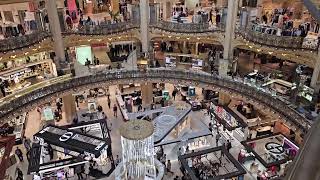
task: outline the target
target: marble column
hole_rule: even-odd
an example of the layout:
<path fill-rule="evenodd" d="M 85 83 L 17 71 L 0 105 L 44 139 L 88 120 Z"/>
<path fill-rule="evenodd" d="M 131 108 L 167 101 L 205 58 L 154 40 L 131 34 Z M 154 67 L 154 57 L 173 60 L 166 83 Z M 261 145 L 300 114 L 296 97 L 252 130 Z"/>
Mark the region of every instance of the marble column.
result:
<path fill-rule="evenodd" d="M 48 15 L 50 28 L 52 36 L 54 43 L 54 50 L 56 55 L 55 62 L 57 69 L 60 69 L 60 62 L 64 62 L 66 60 L 65 57 L 64 45 L 62 36 L 58 13 L 56 2 L 55 0 L 46 0 L 46 7 Z"/>
<path fill-rule="evenodd" d="M 231 101 L 231 99 L 229 95 L 225 93 L 221 92 L 219 92 L 219 95 L 218 104 L 223 106 L 227 106 Z"/>
<path fill-rule="evenodd" d="M 199 51 L 198 53 L 199 49 L 198 51 L 199 46 L 199 42 L 196 42 L 195 47 L 195 54 L 198 55 L 199 55 Z"/>
<path fill-rule="evenodd" d="M 259 17 L 262 21 L 261 17 L 262 19 L 263 13 L 263 0 L 258 0 L 257 3 L 257 17 Z"/>
<path fill-rule="evenodd" d="M 63 106 L 63 111 L 65 114 L 65 115 L 67 122 L 72 122 L 73 118 L 76 116 L 77 108 L 76 110 L 75 98 L 72 94 L 68 94 L 70 95 L 67 95 L 63 97 L 62 96 Z"/>
<path fill-rule="evenodd" d="M 142 102 L 142 106 L 147 109 L 150 109 L 151 105 L 153 101 L 153 88 L 152 83 L 147 83 L 143 84 L 142 82 L 141 86 L 141 90 Z"/>
<path fill-rule="evenodd" d="M 142 47 L 142 52 L 144 53 L 148 53 L 149 51 L 149 16 L 149 0 L 140 0 L 140 20 L 140 31 Z"/>
<path fill-rule="evenodd" d="M 311 87 L 314 88 L 315 92 L 315 93 L 319 93 L 320 85 L 320 49 L 319 47 L 318 53 L 318 57 L 316 63 L 314 67 L 313 73 L 311 81 Z"/>
<path fill-rule="evenodd" d="M 223 59 L 220 59 L 219 62 L 219 75 L 222 76 L 226 76 L 228 71 L 228 67 L 229 63 L 231 63 L 233 59 L 233 50 L 232 43 L 235 36 L 235 29 L 236 21 L 237 17 L 238 5 L 239 0 L 228 0 L 228 8 L 226 26 L 225 33 L 224 44 Z"/>
<path fill-rule="evenodd" d="M 119 0 L 111 0 L 111 3 L 112 11 L 114 14 L 120 11 L 120 9 L 118 8 L 120 8 L 119 4 Z"/>

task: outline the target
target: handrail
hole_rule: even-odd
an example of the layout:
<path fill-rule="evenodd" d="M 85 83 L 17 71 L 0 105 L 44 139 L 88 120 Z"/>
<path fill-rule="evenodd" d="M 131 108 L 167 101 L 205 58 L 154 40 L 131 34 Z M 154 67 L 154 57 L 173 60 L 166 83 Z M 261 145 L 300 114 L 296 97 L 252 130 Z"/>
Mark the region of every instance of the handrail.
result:
<path fill-rule="evenodd" d="M 253 30 L 254 24 L 249 24 L 246 29 L 241 29 L 237 31 L 237 34 L 241 35 L 243 38 L 251 42 L 257 43 L 261 45 L 264 45 L 277 48 L 296 49 L 316 50 L 318 49 L 316 48 L 304 48 L 302 44 L 303 44 L 304 37 L 284 36 L 280 36 L 268 34 L 260 32 Z"/>
<path fill-rule="evenodd" d="M 209 23 L 178 23 L 166 21 L 159 21 L 155 24 L 150 25 L 150 27 L 159 29 L 172 32 L 183 33 L 203 33 L 208 32 L 221 31 L 218 29 L 210 28 Z"/>
<path fill-rule="evenodd" d="M 276 48 L 297 49 L 318 50 L 313 48 L 304 48 L 302 45 L 303 41 L 303 37 L 279 36 L 273 35 L 257 32 L 252 29 L 252 25 L 249 25 L 248 28 L 239 30 L 237 32 L 241 37 L 249 41 L 260 44 Z M 71 35 L 75 34 L 82 35 L 110 35 L 118 33 L 123 33 L 140 27 L 141 25 L 130 22 L 122 22 L 120 23 L 111 24 L 107 23 L 102 23 L 98 25 L 85 25 L 77 30 L 68 30 L 62 33 L 65 35 Z M 212 33 L 219 32 L 221 33 L 225 30 L 222 28 L 214 28 L 210 27 L 208 23 L 177 23 L 166 21 L 159 21 L 155 24 L 151 24 L 150 27 L 152 28 L 170 32 L 179 33 Z M 5 52 L 10 51 L 21 48 L 30 46 L 40 42 L 44 39 L 52 35 L 48 32 L 43 31 L 39 32 L 35 32 L 31 34 L 27 35 L 0 40 L 0 52 Z"/>
<path fill-rule="evenodd" d="M 117 84 L 121 81 L 146 81 L 147 79 L 164 82 L 168 82 L 174 80 L 179 82 L 177 83 L 192 82 L 210 85 L 220 90 L 231 92 L 247 97 L 272 109 L 280 114 L 286 120 L 293 123 L 298 127 L 304 131 L 306 131 L 310 128 L 310 124 L 306 119 L 293 109 L 289 107 L 286 103 L 265 92 L 236 81 L 228 79 L 223 79 L 215 75 L 184 70 L 175 70 L 163 68 L 157 69 L 149 69 L 145 71 L 137 70 L 120 70 L 106 71 L 82 77 L 67 77 L 60 79 L 54 79 L 47 82 L 42 82 L 43 86 L 36 86 L 34 89 L 30 88 L 27 90 L 16 93 L 2 101 L 0 105 L 0 118 L 4 118 L 18 110 L 36 103 L 45 98 L 49 98 L 59 93 L 72 90 L 79 87 L 91 86 L 94 84 L 101 84 L 106 83 L 113 84 Z"/>
<path fill-rule="evenodd" d="M 0 40 L 0 52 L 5 52 L 14 50 L 30 46 L 40 42 L 46 38 L 50 36 L 51 36 L 49 32 L 41 31 L 36 31 L 31 34 L 15 37 L 5 38 L 7 39 Z"/>
<path fill-rule="evenodd" d="M 68 35 L 71 34 L 90 35 L 107 35 L 124 32 L 134 29 L 138 28 L 140 26 L 129 22 L 122 22 L 120 23 L 116 23 L 112 24 L 108 23 L 102 23 L 98 25 L 85 25 L 79 29 L 77 30 L 72 30 L 64 32 L 64 34 Z"/>

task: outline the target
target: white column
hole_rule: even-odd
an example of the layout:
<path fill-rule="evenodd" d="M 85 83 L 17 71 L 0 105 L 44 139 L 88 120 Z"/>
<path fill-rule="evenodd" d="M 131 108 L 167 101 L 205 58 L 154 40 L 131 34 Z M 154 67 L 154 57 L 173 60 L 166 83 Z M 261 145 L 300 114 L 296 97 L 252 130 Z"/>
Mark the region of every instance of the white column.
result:
<path fill-rule="evenodd" d="M 262 15 L 263 11 L 263 1 L 262 0 L 258 0 L 257 3 L 257 18 L 258 16 L 261 20 L 263 13 Z"/>
<path fill-rule="evenodd" d="M 311 87 L 314 88 L 316 94 L 317 92 L 318 94 L 320 87 L 320 49 L 319 47 L 318 53 L 318 57 L 316 63 L 314 67 L 313 73 L 311 81 Z"/>
<path fill-rule="evenodd" d="M 148 31 L 149 23 L 149 0 L 140 0 L 140 28 L 141 38 L 142 48 L 142 52 L 147 53 L 148 53 L 149 49 L 149 29 Z"/>
<path fill-rule="evenodd" d="M 62 62 L 65 61 L 65 55 L 63 39 L 62 37 L 60 24 L 59 19 L 56 2 L 55 0 L 46 0 L 46 7 L 48 14 L 49 21 L 51 33 L 53 38 L 54 44 L 54 49 L 56 56 L 57 60 L 56 61 L 57 68 L 59 68 L 60 63 L 58 62 Z"/>
<path fill-rule="evenodd" d="M 234 38 L 235 33 L 236 17 L 237 19 L 238 1 L 240 0 L 228 0 L 228 8 L 227 17 L 225 34 L 224 43 L 223 59 L 220 59 L 219 64 L 219 75 L 224 76 L 228 75 L 227 74 L 229 61 L 230 62 L 232 62 L 233 57 L 233 53 L 232 42 Z"/>

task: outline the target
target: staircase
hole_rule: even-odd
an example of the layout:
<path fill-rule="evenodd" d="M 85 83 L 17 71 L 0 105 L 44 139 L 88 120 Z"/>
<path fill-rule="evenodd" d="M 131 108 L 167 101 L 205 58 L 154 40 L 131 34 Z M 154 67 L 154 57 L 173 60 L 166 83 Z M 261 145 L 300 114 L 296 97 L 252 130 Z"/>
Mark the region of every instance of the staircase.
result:
<path fill-rule="evenodd" d="M 317 20 L 318 23 L 320 23 L 320 0 L 303 0 L 305 6 L 309 11 L 313 17 Z"/>

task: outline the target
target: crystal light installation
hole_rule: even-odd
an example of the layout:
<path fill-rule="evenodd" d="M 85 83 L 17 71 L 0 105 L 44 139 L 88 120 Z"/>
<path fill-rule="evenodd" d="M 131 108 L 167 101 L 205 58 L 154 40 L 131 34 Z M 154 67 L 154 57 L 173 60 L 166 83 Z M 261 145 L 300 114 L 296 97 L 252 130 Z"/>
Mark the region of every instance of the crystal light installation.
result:
<path fill-rule="evenodd" d="M 121 140 L 122 148 L 122 157 L 123 169 L 125 172 L 125 179 L 135 180 L 150 179 L 156 179 L 156 173 L 154 159 L 154 141 L 153 136 L 154 128 L 152 123 L 144 120 L 132 120 L 127 122 L 120 127 Z"/>

